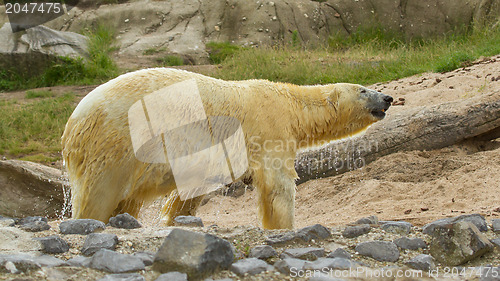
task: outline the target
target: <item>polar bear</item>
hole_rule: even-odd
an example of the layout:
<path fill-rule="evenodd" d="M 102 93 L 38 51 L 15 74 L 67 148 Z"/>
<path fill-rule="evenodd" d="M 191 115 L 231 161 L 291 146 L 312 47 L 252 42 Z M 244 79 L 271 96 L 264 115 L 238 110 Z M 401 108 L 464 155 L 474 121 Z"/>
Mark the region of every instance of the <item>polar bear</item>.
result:
<path fill-rule="evenodd" d="M 133 146 L 128 115 L 131 107 L 158 90 L 186 81 L 193 81 L 197 88 L 206 116 L 225 116 L 234 118 L 239 121 L 243 135 L 248 166 L 244 174 L 238 177 L 250 177 L 258 192 L 259 213 L 263 228 L 269 229 L 294 228 L 295 181 L 298 177 L 293 163 L 298 151 L 361 133 L 373 123 L 383 119 L 392 101 L 391 97 L 359 85 L 343 83 L 311 86 L 300 86 L 263 80 L 225 81 L 186 71 L 166 68 L 152 68 L 124 74 L 98 87 L 87 95 L 78 105 L 67 122 L 62 139 L 62 152 L 71 187 L 72 218 L 91 218 L 106 222 L 112 216 L 126 212 L 136 217 L 142 206 L 160 197 L 168 196 L 167 202 L 161 210 L 166 221 L 171 224 L 174 217 L 181 214 L 194 214 L 203 196 L 181 200 L 170 163 L 150 163 L 138 159 Z M 271 160 L 278 160 L 281 165 L 269 164 Z M 182 91 L 178 93 L 179 99 L 183 96 Z M 174 143 L 170 149 L 175 148 L 178 143 Z"/>

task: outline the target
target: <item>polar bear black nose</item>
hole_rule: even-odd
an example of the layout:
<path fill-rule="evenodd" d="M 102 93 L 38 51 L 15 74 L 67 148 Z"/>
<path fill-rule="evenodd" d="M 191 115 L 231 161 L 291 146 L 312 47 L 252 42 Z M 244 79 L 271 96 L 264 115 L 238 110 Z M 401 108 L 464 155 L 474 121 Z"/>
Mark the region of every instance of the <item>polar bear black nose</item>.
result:
<path fill-rule="evenodd" d="M 383 98 L 385 102 L 390 103 L 394 102 L 393 101 L 393 98 L 390 96 L 386 96 Z"/>

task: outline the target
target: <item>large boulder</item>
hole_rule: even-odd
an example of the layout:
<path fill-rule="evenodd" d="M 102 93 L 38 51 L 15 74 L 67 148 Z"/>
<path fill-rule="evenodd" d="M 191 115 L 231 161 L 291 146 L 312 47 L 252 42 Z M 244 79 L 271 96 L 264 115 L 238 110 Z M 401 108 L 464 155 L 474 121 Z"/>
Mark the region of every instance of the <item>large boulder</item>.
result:
<path fill-rule="evenodd" d="M 38 216 L 54 217 L 61 214 L 64 204 L 64 179 L 60 170 L 39 164 L 26 161 L 14 160 L 0 161 L 0 215 L 8 217 L 15 217 Z"/>

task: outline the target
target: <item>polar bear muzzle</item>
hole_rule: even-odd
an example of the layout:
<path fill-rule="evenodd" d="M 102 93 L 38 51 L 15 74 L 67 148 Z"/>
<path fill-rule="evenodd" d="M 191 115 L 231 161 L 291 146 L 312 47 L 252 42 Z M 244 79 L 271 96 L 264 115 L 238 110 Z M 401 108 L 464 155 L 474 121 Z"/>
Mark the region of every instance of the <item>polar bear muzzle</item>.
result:
<path fill-rule="evenodd" d="M 366 103 L 367 108 L 371 111 L 371 114 L 378 119 L 382 119 L 386 116 L 385 112 L 389 109 L 393 101 L 392 97 L 370 89 L 362 88 L 361 91 L 361 98 L 366 99 Z"/>

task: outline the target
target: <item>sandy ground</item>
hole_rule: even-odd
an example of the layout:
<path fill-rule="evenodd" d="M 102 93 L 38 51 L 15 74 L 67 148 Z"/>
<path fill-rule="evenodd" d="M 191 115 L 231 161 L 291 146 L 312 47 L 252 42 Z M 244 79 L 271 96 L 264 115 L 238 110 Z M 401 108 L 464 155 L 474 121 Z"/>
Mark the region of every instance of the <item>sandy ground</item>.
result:
<path fill-rule="evenodd" d="M 480 213 L 490 218 L 500 218 L 500 139 L 488 142 L 468 142 L 433 151 L 414 151 L 397 153 L 383 157 L 358 170 L 332 177 L 307 182 L 297 186 L 296 207 L 296 227 L 302 227 L 316 223 L 329 226 L 346 224 L 364 216 L 376 215 L 382 220 L 404 220 L 420 225 L 441 218 L 473 213 Z M 484 59 L 480 63 L 448 73 L 427 73 L 387 83 L 372 85 L 371 88 L 381 91 L 396 98 L 403 97 L 406 101 L 405 106 L 394 106 L 389 111 L 387 119 L 391 119 L 391 113 L 412 107 L 432 105 L 492 92 L 500 90 L 500 55 L 492 58 Z M 247 191 L 243 196 L 236 198 L 225 196 L 216 196 L 200 208 L 198 214 L 207 225 L 214 224 L 225 227 L 244 225 L 260 226 L 257 212 L 256 191 Z M 155 223 L 159 203 L 152 205 L 141 213 L 144 223 Z"/>

